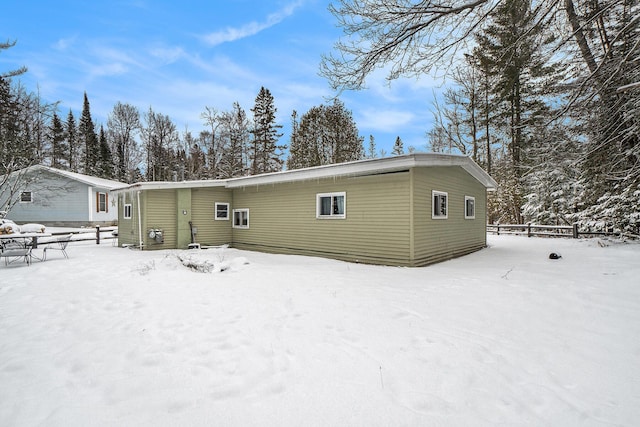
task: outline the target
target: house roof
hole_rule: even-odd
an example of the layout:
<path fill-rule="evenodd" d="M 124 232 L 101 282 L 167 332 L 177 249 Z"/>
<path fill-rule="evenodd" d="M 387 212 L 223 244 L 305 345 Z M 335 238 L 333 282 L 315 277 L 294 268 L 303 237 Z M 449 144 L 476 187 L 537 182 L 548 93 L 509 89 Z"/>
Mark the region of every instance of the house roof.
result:
<path fill-rule="evenodd" d="M 431 153 L 415 153 L 400 156 L 362 160 L 307 168 L 231 179 L 227 180 L 227 187 L 232 188 L 253 185 L 287 182 L 342 176 L 360 176 L 404 170 L 415 167 L 460 166 L 488 189 L 495 189 L 498 185 L 491 177 L 470 158 L 466 156 Z"/>
<path fill-rule="evenodd" d="M 112 190 L 116 188 L 121 187 L 126 184 L 118 181 L 110 180 L 67 171 L 42 165 L 35 165 L 28 168 L 31 171 L 45 171 L 80 182 L 93 187 L 97 187 Z"/>
<path fill-rule="evenodd" d="M 167 189 L 222 186 L 228 188 L 235 188 L 247 186 L 290 182 L 342 176 L 361 176 L 405 170 L 414 167 L 431 167 L 458 166 L 466 171 L 489 190 L 494 190 L 497 186 L 496 181 L 470 158 L 466 156 L 434 153 L 416 153 L 400 156 L 371 159 L 292 170 L 220 180 L 183 181 L 179 182 L 142 182 L 113 190 L 116 192 L 138 190 Z"/>

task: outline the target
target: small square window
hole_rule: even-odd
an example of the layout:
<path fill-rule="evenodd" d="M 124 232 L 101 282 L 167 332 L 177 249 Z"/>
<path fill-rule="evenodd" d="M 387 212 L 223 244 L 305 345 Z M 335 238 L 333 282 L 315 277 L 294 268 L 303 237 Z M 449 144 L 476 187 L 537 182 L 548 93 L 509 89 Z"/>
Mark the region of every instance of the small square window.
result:
<path fill-rule="evenodd" d="M 33 195 L 31 191 L 25 191 L 21 193 L 20 198 L 20 202 L 23 203 L 32 203 L 33 201 Z"/>
<path fill-rule="evenodd" d="M 123 213 L 124 219 L 131 219 L 132 217 L 132 205 L 130 204 L 125 204 L 124 207 Z"/>
<path fill-rule="evenodd" d="M 215 220 L 229 220 L 229 203 L 217 203 L 216 201 L 215 206 Z"/>
<path fill-rule="evenodd" d="M 465 219 L 475 219 L 475 198 L 471 196 L 465 196 Z"/>
<path fill-rule="evenodd" d="M 233 228 L 249 229 L 249 209 L 233 209 Z"/>
<path fill-rule="evenodd" d="M 340 192 L 338 193 L 327 193 L 317 194 L 317 213 L 316 217 L 319 219 L 346 219 L 346 192 Z"/>
<path fill-rule="evenodd" d="M 432 219 L 448 219 L 448 193 L 444 192 L 436 191 L 432 191 Z"/>

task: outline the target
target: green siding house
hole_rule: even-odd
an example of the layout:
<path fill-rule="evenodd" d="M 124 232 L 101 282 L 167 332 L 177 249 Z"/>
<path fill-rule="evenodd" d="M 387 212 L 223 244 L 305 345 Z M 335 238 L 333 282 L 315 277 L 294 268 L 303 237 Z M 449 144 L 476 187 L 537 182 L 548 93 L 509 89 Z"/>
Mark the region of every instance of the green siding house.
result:
<path fill-rule="evenodd" d="M 187 248 L 196 244 L 202 247 L 227 244 L 235 248 L 278 253 L 320 256 L 355 262 L 405 266 L 421 266 L 470 253 L 486 246 L 486 192 L 496 188 L 496 182 L 468 157 L 428 153 L 360 161 L 223 180 L 139 183 L 115 190 L 119 200 L 119 245 L 135 246 L 145 250 Z"/>

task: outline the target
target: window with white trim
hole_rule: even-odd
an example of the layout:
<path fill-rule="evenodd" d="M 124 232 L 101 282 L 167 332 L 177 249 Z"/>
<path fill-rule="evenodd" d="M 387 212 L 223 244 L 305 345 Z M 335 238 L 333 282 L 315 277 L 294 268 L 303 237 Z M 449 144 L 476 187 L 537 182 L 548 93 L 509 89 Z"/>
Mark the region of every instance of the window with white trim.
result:
<path fill-rule="evenodd" d="M 107 201 L 107 194 L 102 192 L 98 192 L 97 195 L 97 212 L 108 212 Z"/>
<path fill-rule="evenodd" d="M 249 229 L 249 209 L 233 209 L 233 228 Z"/>
<path fill-rule="evenodd" d="M 229 203 L 222 203 L 216 202 L 215 205 L 215 220 L 229 220 Z"/>
<path fill-rule="evenodd" d="M 439 191 L 432 190 L 432 219 L 448 219 L 448 193 Z"/>
<path fill-rule="evenodd" d="M 465 219 L 475 219 L 475 197 L 469 196 L 465 196 Z"/>
<path fill-rule="evenodd" d="M 346 219 L 346 192 L 337 192 L 335 193 L 323 193 L 317 194 L 317 202 L 316 217 L 319 219 Z"/>
<path fill-rule="evenodd" d="M 33 201 L 33 195 L 31 191 L 25 191 L 21 193 L 20 198 L 20 203 L 32 203 Z"/>
<path fill-rule="evenodd" d="M 124 219 L 131 219 L 132 217 L 132 204 L 125 204 L 124 207 L 123 211 L 123 215 Z"/>

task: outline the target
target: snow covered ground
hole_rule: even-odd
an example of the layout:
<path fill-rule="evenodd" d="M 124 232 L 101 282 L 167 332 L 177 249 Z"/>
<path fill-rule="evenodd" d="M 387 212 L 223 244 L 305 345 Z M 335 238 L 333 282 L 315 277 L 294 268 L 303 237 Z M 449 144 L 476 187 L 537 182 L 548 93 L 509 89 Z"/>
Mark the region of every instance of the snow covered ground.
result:
<path fill-rule="evenodd" d="M 471 255 L 424 268 L 415 269 L 359 265 L 324 259 L 223 250 L 143 252 L 87 242 L 70 244 L 68 261 L 58 251 L 31 265 L 0 265 L 0 426 L 433 426 L 555 425 L 566 426 L 638 425 L 640 418 L 640 245 L 598 240 L 543 239 L 512 236 L 489 236 L 489 248 Z M 211 270 L 207 274 L 190 270 L 177 257 L 196 265 Z M 560 261 L 547 259 L 550 251 L 562 254 Z"/>

